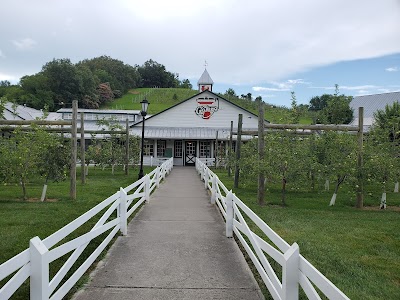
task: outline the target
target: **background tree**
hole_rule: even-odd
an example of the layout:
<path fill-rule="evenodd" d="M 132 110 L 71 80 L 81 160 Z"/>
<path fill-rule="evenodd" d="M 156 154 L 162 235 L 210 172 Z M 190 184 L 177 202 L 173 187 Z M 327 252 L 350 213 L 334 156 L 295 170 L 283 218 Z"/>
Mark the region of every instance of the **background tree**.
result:
<path fill-rule="evenodd" d="M 182 81 L 179 87 L 181 88 L 188 89 L 192 89 L 193 87 L 189 80 L 190 79 L 186 79 L 182 80 Z"/>
<path fill-rule="evenodd" d="M 400 136 L 400 103 L 397 101 L 390 105 L 386 105 L 384 110 L 377 110 L 374 114 L 374 127 L 381 129 L 383 134 L 385 134 L 390 141 L 398 140 Z"/>
<path fill-rule="evenodd" d="M 167 71 L 164 65 L 158 63 L 151 59 L 146 61 L 142 66 L 138 67 L 138 71 L 141 77 L 141 87 L 158 87 L 162 88 L 177 87 L 179 86 L 179 76 L 176 74 Z"/>
<path fill-rule="evenodd" d="M 310 103 L 309 110 L 315 113 L 314 117 L 314 123 L 337 124 L 349 124 L 353 119 L 353 111 L 350 107 L 350 103 L 354 97 L 351 96 L 339 95 L 339 87 L 336 83 L 335 88 L 335 92 L 333 95 L 325 94 L 320 97 L 316 96 L 311 98 Z"/>
<path fill-rule="evenodd" d="M 300 119 L 300 112 L 297 103 L 296 96 L 294 91 L 292 91 L 291 94 L 291 123 L 294 124 L 298 124 Z"/>

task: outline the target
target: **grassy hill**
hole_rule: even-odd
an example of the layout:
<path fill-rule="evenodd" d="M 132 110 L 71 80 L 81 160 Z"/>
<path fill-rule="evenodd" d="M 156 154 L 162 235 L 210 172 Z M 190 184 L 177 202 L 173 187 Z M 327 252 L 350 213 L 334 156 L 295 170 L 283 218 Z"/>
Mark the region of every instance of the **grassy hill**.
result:
<path fill-rule="evenodd" d="M 164 110 L 172 106 L 197 94 L 197 90 L 184 89 L 178 88 L 139 88 L 131 90 L 121 98 L 116 99 L 116 100 L 101 107 L 101 109 L 123 109 L 140 110 L 141 108 L 140 102 L 145 98 L 151 103 L 148 113 L 151 114 L 155 114 Z M 289 123 L 290 115 L 290 111 L 288 108 L 267 104 L 265 111 L 265 119 L 266 119 L 273 123 Z M 253 101 L 244 100 L 237 97 L 231 97 L 224 95 L 220 95 L 230 101 L 256 114 L 258 114 L 257 104 Z M 311 124 L 311 118 L 308 116 L 304 116 L 300 118 L 300 124 Z"/>
<path fill-rule="evenodd" d="M 189 98 L 198 93 L 198 91 L 194 90 L 187 89 L 173 88 L 139 88 L 137 89 L 130 90 L 127 94 L 111 103 L 109 103 L 101 107 L 101 109 L 125 109 L 140 110 L 141 106 L 140 102 L 145 98 L 150 102 L 148 114 L 154 114 L 160 112 L 180 102 Z"/>

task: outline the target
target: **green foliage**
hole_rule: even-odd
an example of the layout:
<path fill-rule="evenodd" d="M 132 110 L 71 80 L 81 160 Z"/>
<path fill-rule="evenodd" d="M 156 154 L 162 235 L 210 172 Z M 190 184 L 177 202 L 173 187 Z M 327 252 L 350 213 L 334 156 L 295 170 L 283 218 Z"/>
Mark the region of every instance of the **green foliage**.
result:
<path fill-rule="evenodd" d="M 292 91 L 291 94 L 291 112 L 290 110 L 291 116 L 291 124 L 298 124 L 300 119 L 300 111 L 298 107 L 296 98 L 295 94 L 296 93 Z"/>
<path fill-rule="evenodd" d="M 138 71 L 141 77 L 141 87 L 152 87 L 167 88 L 172 87 L 174 88 L 180 86 L 179 78 L 178 74 L 175 74 L 167 71 L 164 65 L 158 63 L 151 59 L 146 61 L 142 66 L 138 67 Z"/>
<path fill-rule="evenodd" d="M 108 134 L 101 139 L 96 139 L 96 135 L 93 135 L 92 139 L 92 143 L 88 148 L 85 156 L 87 164 L 92 163 L 103 168 L 110 167 L 113 175 L 114 173 L 115 166 L 125 164 L 126 150 L 126 136 L 122 126 L 115 119 L 102 119 L 97 121 L 97 125 L 103 125 L 104 130 L 116 132 L 112 134 Z M 139 137 L 135 136 L 129 136 L 129 164 L 134 166 L 138 163 L 140 148 Z"/>
<path fill-rule="evenodd" d="M 382 133 L 391 140 L 398 140 L 400 135 L 400 103 L 397 101 L 390 105 L 386 105 L 384 110 L 377 110 L 374 114 L 374 127 L 381 129 Z"/>
<path fill-rule="evenodd" d="M 21 185 L 23 199 L 26 199 L 27 195 L 26 187 L 30 180 L 38 176 L 45 176 L 46 180 L 50 178 L 56 180 L 60 180 L 65 178 L 64 174 L 68 161 L 67 157 L 61 156 L 66 154 L 65 148 L 61 145 L 58 137 L 54 135 L 47 133 L 41 128 L 37 126 L 30 132 L 24 132 L 19 128 L 13 132 L 10 137 L 5 137 L 0 139 L 0 151 L 1 179 L 4 183 Z"/>
<path fill-rule="evenodd" d="M 350 107 L 350 103 L 353 99 L 352 96 L 339 95 L 339 88 L 337 84 L 335 86 L 335 94 L 331 95 L 325 94 L 320 97 L 316 96 L 311 99 L 310 102 L 309 110 L 318 113 L 313 117 L 315 118 L 314 122 L 318 123 L 331 124 L 349 124 L 353 119 L 353 111 Z"/>
<path fill-rule="evenodd" d="M 186 79 L 182 80 L 182 81 L 179 87 L 181 88 L 188 89 L 192 89 L 193 87 L 189 80 L 190 79 Z"/>

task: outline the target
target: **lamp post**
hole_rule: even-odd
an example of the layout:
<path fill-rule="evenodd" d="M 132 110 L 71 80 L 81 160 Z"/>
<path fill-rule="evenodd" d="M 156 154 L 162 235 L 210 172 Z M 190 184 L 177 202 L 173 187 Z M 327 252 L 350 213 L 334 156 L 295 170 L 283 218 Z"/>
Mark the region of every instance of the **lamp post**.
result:
<path fill-rule="evenodd" d="M 141 115 L 143 119 L 142 122 L 142 129 L 141 148 L 141 157 L 140 170 L 138 175 L 138 179 L 140 179 L 144 176 L 143 169 L 143 164 L 144 146 L 144 135 L 145 121 L 145 117 L 147 114 L 148 105 L 150 104 L 147 100 L 146 98 L 140 102 L 141 104 Z"/>

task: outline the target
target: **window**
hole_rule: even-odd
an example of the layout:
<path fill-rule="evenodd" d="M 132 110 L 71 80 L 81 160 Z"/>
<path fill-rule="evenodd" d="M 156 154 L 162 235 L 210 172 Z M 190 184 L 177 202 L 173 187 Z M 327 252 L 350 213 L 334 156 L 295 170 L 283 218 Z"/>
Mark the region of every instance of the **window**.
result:
<path fill-rule="evenodd" d="M 200 157 L 206 157 L 204 158 L 210 157 L 210 141 L 200 141 Z"/>
<path fill-rule="evenodd" d="M 164 157 L 165 155 L 166 146 L 166 142 L 165 140 L 163 141 L 164 140 L 161 140 L 157 141 L 157 157 Z"/>
<path fill-rule="evenodd" d="M 145 140 L 144 142 L 143 153 L 146 156 L 154 156 L 154 146 L 153 141 L 149 141 Z"/>
<path fill-rule="evenodd" d="M 181 158 L 182 156 L 182 141 L 175 141 L 174 153 L 174 157 Z"/>

